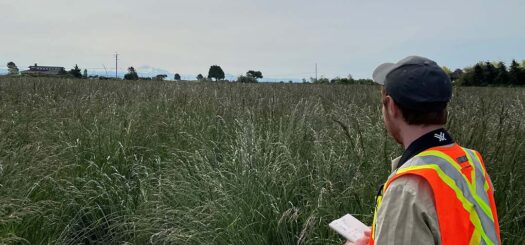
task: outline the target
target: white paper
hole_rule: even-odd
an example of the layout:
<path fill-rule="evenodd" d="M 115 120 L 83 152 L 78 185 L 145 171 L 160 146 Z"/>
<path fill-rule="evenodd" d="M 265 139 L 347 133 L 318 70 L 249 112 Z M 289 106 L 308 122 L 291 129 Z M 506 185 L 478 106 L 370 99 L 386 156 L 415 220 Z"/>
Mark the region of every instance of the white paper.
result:
<path fill-rule="evenodd" d="M 351 215 L 347 214 L 342 217 L 331 222 L 328 226 L 337 232 L 351 242 L 355 242 L 363 236 L 365 231 L 369 230 L 369 227 L 364 224 L 360 221 Z"/>

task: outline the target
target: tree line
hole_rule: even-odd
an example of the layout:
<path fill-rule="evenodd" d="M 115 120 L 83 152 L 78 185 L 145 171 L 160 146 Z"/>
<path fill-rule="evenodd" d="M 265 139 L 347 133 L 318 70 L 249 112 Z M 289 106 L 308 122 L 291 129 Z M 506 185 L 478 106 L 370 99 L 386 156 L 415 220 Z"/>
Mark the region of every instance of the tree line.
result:
<path fill-rule="evenodd" d="M 370 79 L 353 79 L 351 75 L 345 78 L 338 77 L 331 79 L 322 77 L 318 79 L 310 78 L 310 80 L 303 79 L 303 83 L 337 84 L 371 84 L 374 82 Z M 221 81 L 225 79 L 225 74 L 222 68 L 218 65 L 211 65 L 205 78 L 201 73 L 196 76 L 196 81 Z M 157 80 L 161 81 L 169 77 L 165 74 L 160 74 L 153 77 L 140 77 L 135 68 L 132 66 L 127 68 L 127 72 L 122 79 L 126 80 Z M 86 68 L 83 72 L 76 64 L 71 70 L 63 72 L 59 75 L 74 78 L 92 78 L 105 80 L 106 79 L 114 79 L 109 77 L 97 76 L 88 76 Z M 238 76 L 235 82 L 244 83 L 256 83 L 264 77 L 261 71 L 253 70 L 249 70 L 243 75 Z M 7 64 L 9 76 L 21 75 L 15 63 L 10 62 Z M 175 72 L 173 80 L 177 81 L 181 81 L 181 75 Z M 288 82 L 292 84 L 292 81 Z"/>
<path fill-rule="evenodd" d="M 456 69 L 453 71 L 446 67 L 442 68 L 456 85 L 465 86 L 525 86 L 525 59 L 520 65 L 516 60 L 512 60 L 511 65 L 507 68 L 504 62 L 479 62 L 473 66 L 462 69 Z M 350 75 L 347 77 L 338 77 L 331 79 L 322 77 L 318 79 L 316 78 L 310 78 L 310 80 L 303 79 L 303 83 L 336 84 L 373 84 L 372 79 L 355 79 Z M 196 75 L 196 80 L 201 81 L 220 81 L 225 79 L 225 74 L 222 68 L 216 64 L 209 67 L 207 78 L 201 74 Z M 88 77 L 87 70 L 82 70 L 76 65 L 68 71 L 64 70 L 59 72 L 57 76 L 77 78 L 87 78 L 110 79 L 105 77 Z M 124 80 L 163 80 L 168 77 L 164 74 L 160 74 L 152 78 L 148 77 L 140 77 L 134 67 L 129 67 L 126 74 L 124 76 Z M 249 70 L 246 74 L 239 77 L 234 81 L 242 83 L 257 83 L 258 79 L 262 79 L 263 75 L 261 71 Z M 20 75 L 20 71 L 14 62 L 7 62 L 8 76 L 15 76 Z M 180 74 L 176 73 L 173 78 L 176 82 L 181 80 Z"/>
<path fill-rule="evenodd" d="M 516 60 L 512 60 L 511 65 L 507 68 L 504 62 L 479 62 L 473 66 L 462 69 L 457 69 L 452 72 L 448 67 L 443 67 L 444 70 L 455 84 L 463 86 L 521 86 L 525 85 L 525 59 L 520 65 Z"/>

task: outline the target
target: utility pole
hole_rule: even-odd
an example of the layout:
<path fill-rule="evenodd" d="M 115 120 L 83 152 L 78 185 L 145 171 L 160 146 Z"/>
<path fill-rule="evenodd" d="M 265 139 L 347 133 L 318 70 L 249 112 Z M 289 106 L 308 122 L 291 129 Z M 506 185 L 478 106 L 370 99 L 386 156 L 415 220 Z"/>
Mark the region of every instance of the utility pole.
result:
<path fill-rule="evenodd" d="M 116 51 L 114 57 L 115 55 L 115 78 L 119 79 L 118 78 L 118 55 L 119 55 Z"/>
<path fill-rule="evenodd" d="M 318 80 L 318 74 L 317 63 L 315 63 L 315 82 L 319 81 Z"/>

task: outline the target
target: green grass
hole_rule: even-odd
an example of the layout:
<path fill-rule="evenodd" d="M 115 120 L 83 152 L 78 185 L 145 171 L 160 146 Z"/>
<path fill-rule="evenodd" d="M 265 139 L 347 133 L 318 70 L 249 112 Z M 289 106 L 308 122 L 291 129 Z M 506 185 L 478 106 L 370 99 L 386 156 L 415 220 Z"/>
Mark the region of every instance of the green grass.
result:
<path fill-rule="evenodd" d="M 275 84 L 224 84 L 183 82 L 58 80 L 38 78 L 2 78 L 0 85 L 0 244 L 241 244 L 342 244 L 342 238 L 328 228 L 328 222 L 350 212 L 370 224 L 377 187 L 387 179 L 390 160 L 403 152 L 385 133 L 379 105 L 379 88 L 375 86 L 354 86 Z M 525 235 L 525 143 L 525 88 L 457 88 L 450 109 L 449 129 L 459 143 L 482 152 L 496 189 L 496 197 L 503 239 L 508 244 L 523 244 Z M 349 127 L 347 136 L 338 121 Z"/>

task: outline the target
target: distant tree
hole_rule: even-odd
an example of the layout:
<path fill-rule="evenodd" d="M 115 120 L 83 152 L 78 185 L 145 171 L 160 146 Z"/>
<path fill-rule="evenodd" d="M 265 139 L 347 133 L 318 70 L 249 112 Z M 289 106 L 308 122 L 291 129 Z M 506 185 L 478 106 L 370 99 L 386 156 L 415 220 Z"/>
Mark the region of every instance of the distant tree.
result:
<path fill-rule="evenodd" d="M 353 82 L 355 84 L 365 84 L 370 85 L 377 84 L 371 79 L 354 79 Z"/>
<path fill-rule="evenodd" d="M 84 69 L 83 74 L 83 78 L 88 78 L 88 76 L 87 69 Z"/>
<path fill-rule="evenodd" d="M 483 68 L 483 80 L 482 85 L 484 85 L 495 84 L 495 80 L 497 75 L 497 71 L 495 66 L 490 62 L 485 62 L 484 66 L 482 66 Z"/>
<path fill-rule="evenodd" d="M 471 67 L 467 67 L 463 69 L 463 72 L 459 79 L 457 81 L 459 85 L 466 86 L 472 86 L 473 74 L 473 68 Z"/>
<path fill-rule="evenodd" d="M 459 80 L 463 73 L 463 70 L 459 69 L 457 69 L 449 75 L 451 80 L 451 81 L 455 81 Z"/>
<path fill-rule="evenodd" d="M 517 85 L 518 85 L 521 83 L 520 79 L 522 75 L 521 74 L 523 71 L 519 64 L 515 61 L 517 60 L 512 60 L 512 62 L 509 69 L 509 80 L 510 84 Z"/>
<path fill-rule="evenodd" d="M 174 76 L 174 80 L 179 81 L 181 80 L 181 78 L 180 74 L 176 73 Z"/>
<path fill-rule="evenodd" d="M 341 84 L 352 84 L 353 82 L 353 78 L 343 78 L 337 77 L 332 79 L 331 78 L 330 83 Z"/>
<path fill-rule="evenodd" d="M 160 74 L 155 76 L 155 80 L 159 81 L 163 81 L 166 77 L 167 79 L 167 75 L 163 74 Z"/>
<path fill-rule="evenodd" d="M 251 77 L 257 79 L 263 78 L 263 76 L 261 72 L 259 71 L 249 70 L 246 74 L 247 77 Z"/>
<path fill-rule="evenodd" d="M 236 81 L 240 83 L 257 83 L 257 79 L 253 77 L 249 76 L 244 76 L 242 75 L 238 77 Z"/>
<path fill-rule="evenodd" d="M 496 67 L 496 76 L 494 80 L 494 84 L 497 85 L 504 85 L 509 83 L 509 74 L 505 65 L 504 62 L 499 62 Z"/>
<path fill-rule="evenodd" d="M 338 77 L 330 80 L 330 83 L 343 84 L 357 84 L 355 83 L 359 80 L 355 80 L 351 74 L 350 74 L 346 77 L 342 77 L 344 78 Z M 318 82 L 322 82 L 322 79 L 321 81 Z"/>
<path fill-rule="evenodd" d="M 328 78 L 322 77 L 318 79 L 312 78 L 309 79 L 313 82 L 311 83 L 317 83 L 326 84 L 330 83 L 330 80 Z"/>
<path fill-rule="evenodd" d="M 204 78 L 202 74 L 198 74 L 196 78 L 199 82 L 200 81 L 204 80 Z"/>
<path fill-rule="evenodd" d="M 523 61 L 521 67 L 514 59 L 509 69 L 509 76 L 512 83 L 512 84 L 517 85 L 525 85 L 525 61 Z"/>
<path fill-rule="evenodd" d="M 128 73 L 124 75 L 124 79 L 127 80 L 138 80 L 139 78 L 137 73 L 134 67 L 132 67 L 132 66 L 128 68 Z"/>
<path fill-rule="evenodd" d="M 79 65 L 75 65 L 75 67 L 69 71 L 69 74 L 74 77 L 77 78 L 82 78 L 82 76 L 81 69 L 77 66 Z"/>
<path fill-rule="evenodd" d="M 221 67 L 217 65 L 212 65 L 209 70 L 208 77 L 209 79 L 213 79 L 213 78 L 217 81 L 225 78 L 225 74 Z"/>
<path fill-rule="evenodd" d="M 19 70 L 15 63 L 13 62 L 8 62 L 7 65 L 8 71 L 8 75 L 12 76 L 15 75 L 19 75 Z"/>
<path fill-rule="evenodd" d="M 479 63 L 475 65 L 473 71 L 471 85 L 474 86 L 479 86 L 484 84 L 484 73 L 482 63 Z"/>

